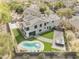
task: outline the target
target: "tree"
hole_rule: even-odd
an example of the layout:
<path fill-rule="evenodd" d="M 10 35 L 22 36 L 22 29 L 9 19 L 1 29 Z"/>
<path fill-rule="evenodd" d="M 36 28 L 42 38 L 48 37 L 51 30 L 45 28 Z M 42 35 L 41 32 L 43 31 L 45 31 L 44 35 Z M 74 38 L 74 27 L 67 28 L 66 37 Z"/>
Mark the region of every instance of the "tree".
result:
<path fill-rule="evenodd" d="M 57 9 L 65 7 L 64 3 L 62 1 L 58 1 L 54 3 L 53 2 L 54 9 L 57 10 Z"/>
<path fill-rule="evenodd" d="M 23 55 L 23 59 L 30 59 L 30 55 Z"/>
<path fill-rule="evenodd" d="M 61 17 L 70 18 L 74 13 L 74 11 L 70 8 L 62 8 L 60 9 L 59 9 L 55 12 Z"/>
<path fill-rule="evenodd" d="M 6 54 L 10 55 L 10 56 L 14 53 L 12 52 L 13 50 L 13 44 L 11 35 L 8 33 L 0 33 L 0 56 L 2 56 Z"/>
<path fill-rule="evenodd" d="M 42 4 L 40 7 L 40 12 L 43 14 L 47 14 L 48 15 L 52 13 L 53 13 L 50 9 L 46 4 Z"/>
<path fill-rule="evenodd" d="M 51 2 L 45 2 L 45 5 L 46 3 L 48 7 L 52 7 L 53 5 L 53 3 Z"/>
<path fill-rule="evenodd" d="M 39 54 L 38 59 L 45 59 L 45 55 L 46 54 L 43 53 Z"/>
<path fill-rule="evenodd" d="M 22 14 L 24 10 L 23 11 L 23 6 L 21 5 L 17 5 L 16 11 L 18 14 Z"/>
<path fill-rule="evenodd" d="M 23 8 L 24 4 L 20 3 L 17 2 L 17 1 L 13 1 L 9 3 L 10 9 L 11 10 L 15 10 L 18 14 L 22 14 L 23 12 L 23 10 L 24 6 Z"/>
<path fill-rule="evenodd" d="M 40 7 L 40 11 L 43 15 L 47 9 L 47 6 L 42 6 Z"/>
<path fill-rule="evenodd" d="M 6 4 L 4 4 L 0 3 L 0 24 L 2 24 L 7 23 L 11 21 L 11 16 L 10 7 Z"/>

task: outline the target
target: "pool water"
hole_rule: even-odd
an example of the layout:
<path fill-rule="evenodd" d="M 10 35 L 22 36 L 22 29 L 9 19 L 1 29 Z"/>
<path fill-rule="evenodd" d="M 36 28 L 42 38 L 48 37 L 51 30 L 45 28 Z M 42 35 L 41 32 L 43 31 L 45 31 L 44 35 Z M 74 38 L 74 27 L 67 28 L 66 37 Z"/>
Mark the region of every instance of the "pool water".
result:
<path fill-rule="evenodd" d="M 23 46 L 25 48 L 38 48 L 39 49 L 40 48 L 40 44 L 36 43 L 24 43 Z"/>
<path fill-rule="evenodd" d="M 19 47 L 26 51 L 34 52 L 35 51 L 43 51 L 44 49 L 44 44 L 42 42 L 38 41 L 25 41 L 21 42 L 18 46 Z"/>

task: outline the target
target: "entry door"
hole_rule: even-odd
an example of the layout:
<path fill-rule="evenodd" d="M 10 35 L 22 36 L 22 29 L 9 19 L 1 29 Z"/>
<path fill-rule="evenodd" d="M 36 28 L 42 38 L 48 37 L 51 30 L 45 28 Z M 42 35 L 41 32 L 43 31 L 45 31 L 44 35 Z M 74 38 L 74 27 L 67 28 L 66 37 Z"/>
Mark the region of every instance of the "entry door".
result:
<path fill-rule="evenodd" d="M 31 36 L 35 36 L 36 35 L 36 31 L 32 31 L 34 32 L 30 32 L 29 35 Z"/>

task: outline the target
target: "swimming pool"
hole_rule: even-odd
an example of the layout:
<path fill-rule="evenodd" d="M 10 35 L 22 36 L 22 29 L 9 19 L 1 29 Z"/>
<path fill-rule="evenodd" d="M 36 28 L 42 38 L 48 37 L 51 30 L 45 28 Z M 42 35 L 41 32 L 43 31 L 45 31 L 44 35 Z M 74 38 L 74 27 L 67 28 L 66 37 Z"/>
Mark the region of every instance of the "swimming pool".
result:
<path fill-rule="evenodd" d="M 32 42 L 34 43 L 26 42 L 28 43 L 23 43 L 23 48 L 29 48 L 27 49 L 34 48 L 32 49 L 38 48 L 38 49 L 42 46 L 38 43 L 36 43 Z"/>
<path fill-rule="evenodd" d="M 44 49 L 44 44 L 42 42 L 38 41 L 24 41 L 20 43 L 19 46 L 20 48 L 27 51 L 28 52 L 32 52 L 39 51 L 43 51 Z"/>

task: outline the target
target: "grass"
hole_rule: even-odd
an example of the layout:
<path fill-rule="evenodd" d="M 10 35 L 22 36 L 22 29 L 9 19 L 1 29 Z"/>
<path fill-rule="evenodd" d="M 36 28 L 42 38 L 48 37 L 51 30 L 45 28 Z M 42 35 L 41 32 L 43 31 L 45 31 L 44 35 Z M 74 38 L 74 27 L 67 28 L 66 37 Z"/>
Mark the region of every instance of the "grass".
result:
<path fill-rule="evenodd" d="M 25 39 L 21 33 L 19 29 L 13 29 L 13 32 L 16 39 L 17 43 L 19 43 L 24 40 L 25 40 Z"/>
<path fill-rule="evenodd" d="M 29 38 L 26 40 L 31 41 L 38 40 L 36 38 L 32 37 L 33 38 Z"/>
<path fill-rule="evenodd" d="M 60 51 L 58 49 L 52 48 L 52 44 L 45 42 L 44 43 L 44 51 Z"/>
<path fill-rule="evenodd" d="M 54 34 L 51 30 L 50 32 L 46 32 L 42 34 L 39 34 L 42 36 L 49 39 L 53 39 L 53 34 Z"/>

